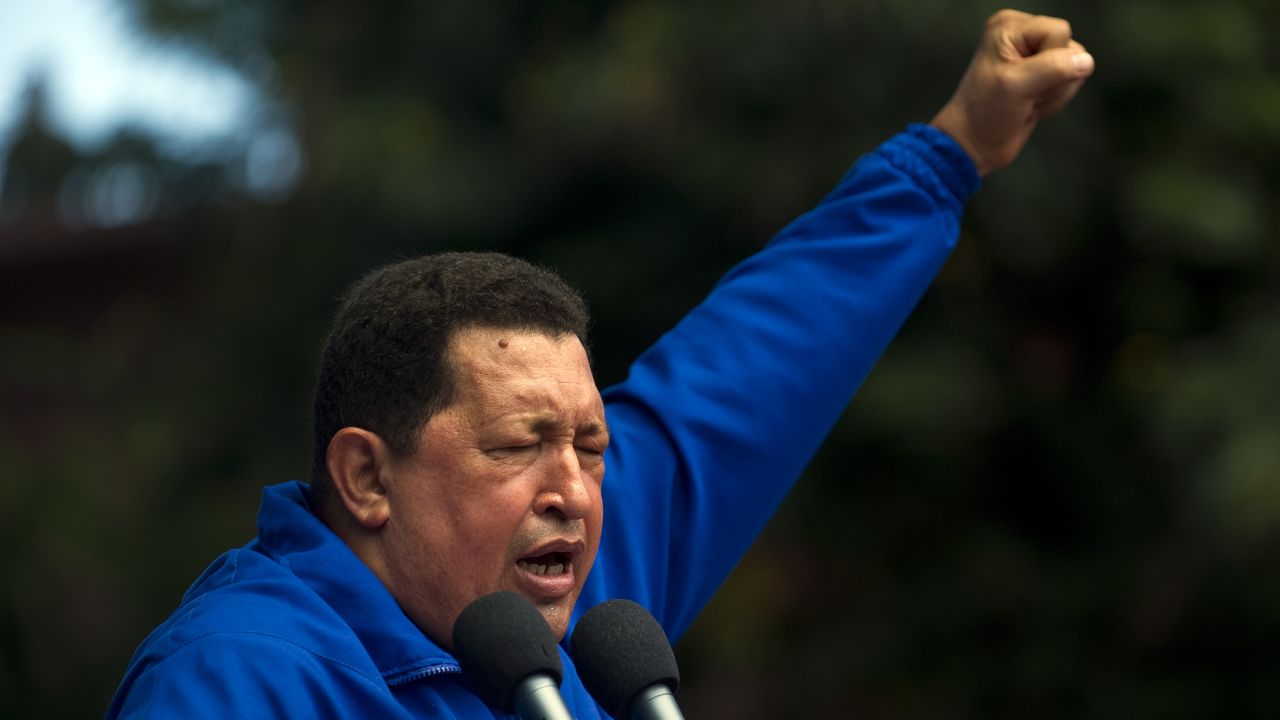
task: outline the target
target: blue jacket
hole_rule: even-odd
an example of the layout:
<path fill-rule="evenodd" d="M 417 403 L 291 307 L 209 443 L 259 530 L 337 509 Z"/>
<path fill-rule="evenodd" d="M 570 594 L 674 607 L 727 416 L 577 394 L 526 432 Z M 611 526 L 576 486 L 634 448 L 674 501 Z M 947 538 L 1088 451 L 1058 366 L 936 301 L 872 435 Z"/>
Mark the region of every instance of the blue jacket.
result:
<path fill-rule="evenodd" d="M 945 135 L 927 126 L 914 125 L 861 159 L 819 205 L 784 228 L 764 249 L 731 270 L 700 305 L 636 361 L 626 381 L 603 392 L 611 435 L 604 492 L 604 529 L 597 561 L 577 605 L 574 617 L 607 598 L 627 597 L 650 609 L 674 641 L 685 631 L 755 538 L 910 312 L 955 244 L 964 203 L 979 184 L 967 155 Z M 256 540 L 217 559 L 189 589 L 177 610 L 137 649 L 107 717 L 280 717 L 483 718 L 498 716 L 465 686 L 456 661 L 419 631 L 367 567 L 309 510 L 307 486 L 290 482 L 265 489 Z M 566 672 L 561 692 L 575 718 L 605 717 L 583 688 L 571 659 L 561 650 Z"/>

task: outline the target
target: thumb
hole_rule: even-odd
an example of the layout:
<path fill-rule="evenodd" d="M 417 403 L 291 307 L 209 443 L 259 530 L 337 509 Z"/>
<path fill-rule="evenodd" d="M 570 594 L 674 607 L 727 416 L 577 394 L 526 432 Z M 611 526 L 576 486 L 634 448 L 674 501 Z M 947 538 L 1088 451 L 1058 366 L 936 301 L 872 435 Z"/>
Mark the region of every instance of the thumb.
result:
<path fill-rule="evenodd" d="M 1037 97 L 1053 91 L 1066 84 L 1082 80 L 1092 74 L 1095 65 L 1093 57 L 1081 47 L 1073 43 L 1074 47 L 1067 47 L 1044 50 L 1025 58 L 1017 69 L 1016 89 L 1028 97 Z"/>

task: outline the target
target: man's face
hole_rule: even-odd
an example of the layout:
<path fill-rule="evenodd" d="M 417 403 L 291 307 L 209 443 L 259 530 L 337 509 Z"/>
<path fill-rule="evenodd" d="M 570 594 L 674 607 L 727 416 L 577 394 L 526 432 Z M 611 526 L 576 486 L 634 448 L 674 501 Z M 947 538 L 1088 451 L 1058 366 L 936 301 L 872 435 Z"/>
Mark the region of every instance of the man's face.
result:
<path fill-rule="evenodd" d="M 573 607 L 597 553 L 602 523 L 601 485 L 604 471 L 603 454 L 608 441 L 603 405 L 581 343 L 572 335 L 553 337 L 541 333 L 481 328 L 463 330 L 449 344 L 457 391 L 454 402 L 425 423 L 416 453 L 390 461 L 387 488 L 390 515 L 380 539 L 386 581 L 404 610 L 430 637 L 449 648 L 456 616 L 474 599 L 497 590 L 513 590 L 531 601 L 546 619 L 557 639 L 564 636 Z"/>

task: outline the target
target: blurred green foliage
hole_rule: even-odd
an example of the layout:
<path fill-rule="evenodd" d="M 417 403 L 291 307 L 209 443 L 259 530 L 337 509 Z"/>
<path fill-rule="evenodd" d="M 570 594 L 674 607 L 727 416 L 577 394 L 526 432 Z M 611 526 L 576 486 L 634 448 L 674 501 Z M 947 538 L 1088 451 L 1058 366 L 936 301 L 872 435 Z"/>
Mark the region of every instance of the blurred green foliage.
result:
<path fill-rule="evenodd" d="M 304 150 L 302 180 L 287 196 L 257 199 L 224 166 L 164 157 L 130 133 L 96 156 L 79 156 L 41 127 L 38 107 L 10 152 L 0 222 L 0 521 L 0 717 L 100 714 L 136 645 L 215 554 L 250 537 L 260 487 L 307 473 L 310 385 L 315 356 L 340 289 L 373 265 L 442 248 L 496 248 L 555 266 L 586 292 L 598 316 L 593 353 L 602 385 L 622 379 L 628 362 L 702 296 L 718 275 L 819 198 L 854 158 L 909 121 L 927 121 L 951 93 L 992 4 L 975 2 L 870 3 L 864 0 L 572 2 L 133 0 L 140 31 L 196 44 L 243 71 L 280 103 Z M 960 247 L 775 521 L 679 648 L 689 717 L 1038 718 L 1179 718 L 1279 716 L 1280 573 L 1280 246 L 1274 230 L 1280 155 L 1280 8 L 1268 1 L 1038 3 L 1022 9 L 1066 16 L 1098 61 L 1098 73 L 1064 115 L 1045 123 L 1017 165 L 992 177 L 971 204 Z M 116 228 L 69 227 L 55 210 L 70 177 L 123 163 L 146 175 L 161 191 L 150 221 Z"/>

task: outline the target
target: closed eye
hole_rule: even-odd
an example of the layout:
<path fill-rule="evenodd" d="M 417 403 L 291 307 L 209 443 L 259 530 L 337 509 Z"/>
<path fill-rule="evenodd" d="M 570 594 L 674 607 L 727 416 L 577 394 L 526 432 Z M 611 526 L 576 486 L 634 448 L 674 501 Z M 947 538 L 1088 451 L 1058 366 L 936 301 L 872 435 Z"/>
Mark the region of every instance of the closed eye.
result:
<path fill-rule="evenodd" d="M 583 468 L 594 468 L 603 464 L 603 450 L 593 447 L 587 447 L 577 446 L 575 449 L 580 459 L 579 461 Z"/>
<path fill-rule="evenodd" d="M 499 459 L 506 458 L 523 453 L 532 451 L 538 448 L 539 444 L 535 442 L 530 444 L 522 445 L 513 445 L 496 448 L 486 451 L 486 454 Z"/>

